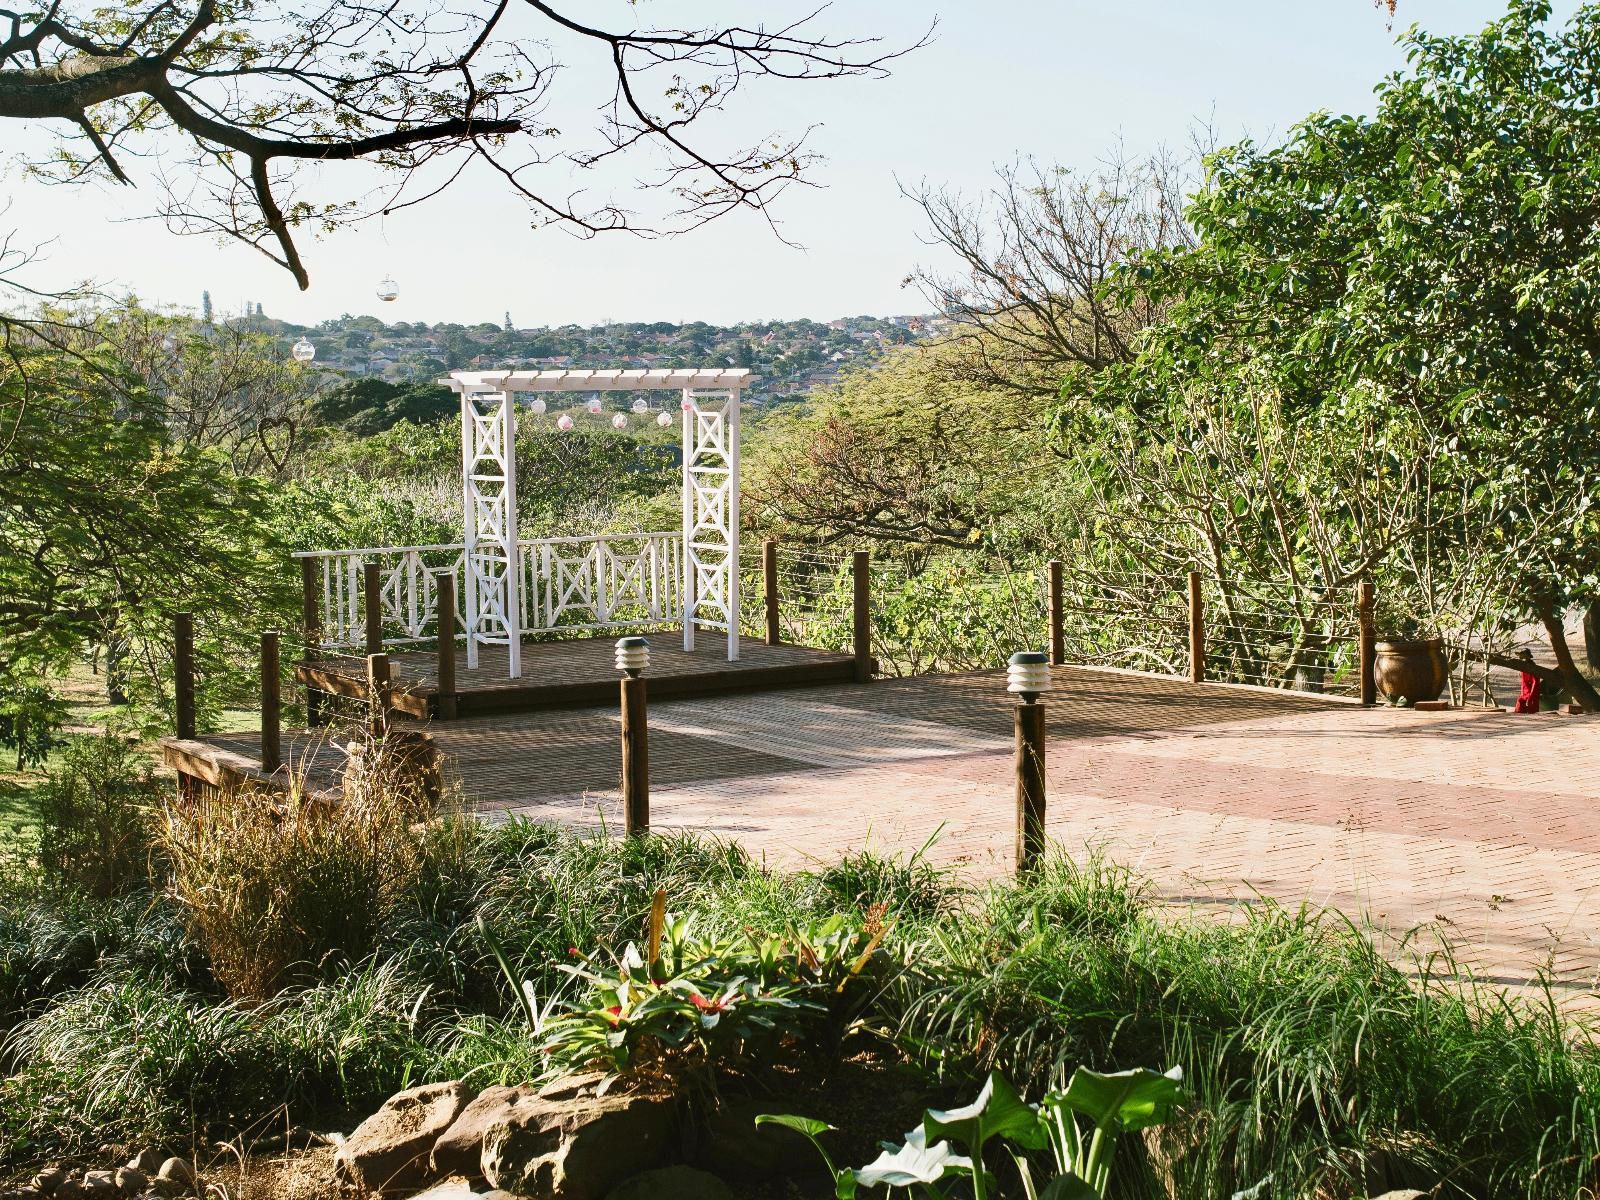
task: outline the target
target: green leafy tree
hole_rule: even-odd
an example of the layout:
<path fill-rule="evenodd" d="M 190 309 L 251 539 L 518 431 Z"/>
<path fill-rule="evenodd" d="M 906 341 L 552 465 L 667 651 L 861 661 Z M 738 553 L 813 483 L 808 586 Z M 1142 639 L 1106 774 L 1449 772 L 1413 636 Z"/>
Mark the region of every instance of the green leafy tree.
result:
<path fill-rule="evenodd" d="M 1189 215 L 1200 245 L 1154 257 L 1123 277 L 1127 285 L 1175 304 L 1170 320 L 1150 332 L 1136 362 L 1075 386 L 1068 411 L 1120 411 L 1148 417 L 1176 390 L 1253 391 L 1280 406 L 1285 419 L 1344 443 L 1377 442 L 1368 468 L 1377 473 L 1390 453 L 1429 455 L 1428 509 L 1414 536 L 1429 543 L 1417 586 L 1431 589 L 1428 571 L 1459 551 L 1516 614 L 1540 620 L 1554 645 L 1562 683 L 1587 706 L 1600 708 L 1600 698 L 1575 666 L 1562 630 L 1562 613 L 1600 588 L 1600 532 L 1593 500 L 1600 482 L 1600 274 L 1600 155 L 1600 110 L 1592 100 L 1600 68 L 1600 6 L 1585 5 L 1557 32 L 1544 0 L 1514 0 L 1505 16 L 1471 37 L 1434 37 L 1414 28 L 1404 36 L 1409 65 L 1380 85 L 1373 116 L 1313 115 L 1276 149 L 1244 144 L 1216 153 Z M 1383 562 L 1397 568 L 1403 556 L 1385 551 Z"/>

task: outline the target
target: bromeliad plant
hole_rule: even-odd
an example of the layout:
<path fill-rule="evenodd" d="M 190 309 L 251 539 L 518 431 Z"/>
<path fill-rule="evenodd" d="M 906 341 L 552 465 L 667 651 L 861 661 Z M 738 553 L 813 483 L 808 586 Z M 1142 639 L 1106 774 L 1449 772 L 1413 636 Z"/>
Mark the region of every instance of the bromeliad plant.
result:
<path fill-rule="evenodd" d="M 598 1068 L 617 1074 L 648 1067 L 691 1070 L 755 1059 L 790 1038 L 810 1034 L 843 1003 L 846 990 L 874 955 L 888 927 L 877 913 L 864 922 L 836 915 L 777 936 L 748 935 L 720 941 L 699 936 L 688 918 L 669 919 L 658 892 L 644 952 L 631 942 L 611 962 L 570 950 L 576 961 L 560 967 L 579 984 L 580 997 L 553 1014 L 548 1004 L 542 1013 L 527 984 L 519 985 L 485 928 L 484 933 L 517 994 L 546 1064 L 552 1072 Z"/>
<path fill-rule="evenodd" d="M 1123 1133 L 1163 1124 L 1183 1097 L 1181 1067 L 1162 1074 L 1145 1068 L 1104 1075 L 1079 1067 L 1064 1090 L 1048 1092 L 1037 1105 L 1027 1104 L 1005 1077 L 993 1072 L 972 1104 L 951 1111 L 927 1110 L 921 1125 L 908 1133 L 902 1146 L 885 1145 L 881 1156 L 862 1169 L 837 1168 L 819 1138 L 834 1127 L 812 1118 L 771 1114 L 756 1116 L 756 1125 L 775 1124 L 805 1135 L 821 1154 L 834 1181 L 838 1200 L 852 1200 L 861 1189 L 901 1189 L 934 1199 L 954 1196 L 956 1187 L 969 1188 L 974 1200 L 990 1200 L 1000 1195 L 997 1177 L 984 1166 L 985 1147 L 998 1137 L 1016 1165 L 1024 1200 L 1099 1200 L 1106 1195 L 1117 1138 Z M 1050 1179 L 1035 1180 L 1033 1163 L 1026 1152 L 1049 1151 L 1054 1169 Z"/>

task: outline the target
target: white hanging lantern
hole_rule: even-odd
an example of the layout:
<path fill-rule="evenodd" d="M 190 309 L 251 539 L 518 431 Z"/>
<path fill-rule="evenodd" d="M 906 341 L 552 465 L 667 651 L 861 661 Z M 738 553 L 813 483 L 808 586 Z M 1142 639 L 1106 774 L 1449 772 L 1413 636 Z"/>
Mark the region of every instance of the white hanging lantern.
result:
<path fill-rule="evenodd" d="M 377 286 L 376 295 L 382 302 L 393 302 L 398 296 L 398 285 L 392 277 L 385 277 Z"/>
<path fill-rule="evenodd" d="M 661 412 L 656 419 L 656 423 L 663 428 L 667 428 L 672 425 L 673 419 L 670 413 L 666 412 Z"/>
<path fill-rule="evenodd" d="M 314 360 L 316 355 L 316 348 L 310 340 L 302 335 L 292 346 L 292 356 L 301 363 L 308 363 Z"/>
<path fill-rule="evenodd" d="M 649 404 L 643 397 L 638 397 L 632 403 L 631 408 L 634 413 L 639 414 L 645 414 L 649 409 Z"/>
<path fill-rule="evenodd" d="M 602 411 L 603 406 L 601 400 L 597 397 L 590 399 L 587 403 L 587 410 L 590 415 L 599 415 Z"/>
<path fill-rule="evenodd" d="M 541 397 L 536 397 L 531 400 L 528 406 L 529 411 L 534 415 L 543 415 L 546 411 L 547 405 L 545 400 Z"/>
<path fill-rule="evenodd" d="M 613 427 L 618 430 L 623 430 L 627 428 L 628 421 L 626 415 L 621 413 L 616 413 L 612 418 L 611 423 Z"/>
<path fill-rule="evenodd" d="M 573 427 L 573 420 L 570 415 L 564 414 L 557 419 L 557 428 L 563 432 L 569 432 Z"/>
<path fill-rule="evenodd" d="M 1025 702 L 1032 703 L 1042 694 L 1050 690 L 1051 684 L 1047 655 L 1041 652 L 1026 651 L 1013 654 L 1009 659 L 1007 674 L 1008 681 L 1007 692 L 1021 695 Z"/>
<path fill-rule="evenodd" d="M 647 639 L 639 636 L 623 637 L 615 643 L 614 660 L 617 669 L 632 678 L 636 678 L 648 668 L 650 659 Z"/>

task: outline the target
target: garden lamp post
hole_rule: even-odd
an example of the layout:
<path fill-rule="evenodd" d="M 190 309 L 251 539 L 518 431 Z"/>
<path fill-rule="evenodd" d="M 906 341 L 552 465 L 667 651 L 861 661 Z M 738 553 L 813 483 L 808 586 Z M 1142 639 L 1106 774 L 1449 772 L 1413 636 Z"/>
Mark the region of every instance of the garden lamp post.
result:
<path fill-rule="evenodd" d="M 649 648 L 647 638 L 638 636 L 620 638 L 615 645 L 615 665 L 621 673 L 621 750 L 622 754 L 621 787 L 624 809 L 625 833 L 631 836 L 643 836 L 649 833 L 648 732 L 644 671 L 649 667 Z"/>
<path fill-rule="evenodd" d="M 1008 662 L 1007 690 L 1020 698 L 1015 710 L 1015 757 L 1017 824 L 1016 860 L 1018 873 L 1025 874 L 1033 870 L 1043 854 L 1046 804 L 1045 781 L 1045 708 L 1039 698 L 1051 688 L 1048 654 L 1034 651 L 1013 653 Z"/>

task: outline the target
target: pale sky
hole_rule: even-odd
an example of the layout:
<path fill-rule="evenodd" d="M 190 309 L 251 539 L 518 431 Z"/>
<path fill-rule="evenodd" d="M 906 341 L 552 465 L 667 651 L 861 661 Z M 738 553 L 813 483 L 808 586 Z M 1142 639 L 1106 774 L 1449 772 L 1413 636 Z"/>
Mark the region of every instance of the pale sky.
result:
<path fill-rule="evenodd" d="M 996 165 L 1024 155 L 1069 166 L 1091 165 L 1119 140 L 1130 152 L 1184 143 L 1198 120 L 1224 140 L 1273 138 L 1313 110 L 1366 111 L 1377 79 L 1402 64 L 1393 37 L 1411 20 L 1439 33 L 1472 31 L 1505 10 L 1494 0 L 1402 0 L 1394 34 L 1370 0 L 1119 0 L 882 0 L 853 4 L 841 1 L 819 19 L 824 31 L 880 34 L 890 42 L 911 42 L 938 13 L 936 41 L 897 64 L 891 78 L 770 87 L 741 97 L 740 128 L 796 131 L 814 123 L 813 148 L 828 156 L 813 175 L 823 189 L 792 189 L 774 211 L 798 250 L 777 241 L 761 221 L 735 215 L 673 240 L 649 242 L 618 233 L 582 242 L 554 229 L 532 230 L 526 209 L 485 179 L 465 181 L 427 206 L 302 244 L 313 284 L 302 293 L 288 274 L 245 246 L 168 234 L 159 222 L 118 220 L 149 212 L 153 196 L 124 188 L 62 189 L 21 179 L 10 153 L 0 183 L 11 204 L 0 222 L 32 243 L 54 238 L 31 281 L 58 284 L 87 278 L 151 302 L 196 308 L 203 288 L 224 313 L 259 300 L 269 315 L 307 324 L 342 313 L 373 313 L 388 321 L 500 321 L 508 310 L 519 326 L 628 320 L 714 322 L 926 311 L 927 304 L 900 282 L 918 264 L 939 265 L 938 252 L 919 241 L 918 211 L 899 195 L 896 179 L 984 189 Z M 743 0 L 585 0 L 585 12 L 662 23 L 761 9 L 769 23 L 809 5 Z M 559 121 L 581 121 L 606 64 L 567 55 Z M 388 273 L 401 285 L 398 301 L 380 304 L 373 288 Z M 30 135 L 13 121 L 0 129 L 11 148 Z M 1568 0 L 1555 4 L 1558 23 L 1578 6 Z"/>

